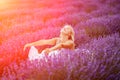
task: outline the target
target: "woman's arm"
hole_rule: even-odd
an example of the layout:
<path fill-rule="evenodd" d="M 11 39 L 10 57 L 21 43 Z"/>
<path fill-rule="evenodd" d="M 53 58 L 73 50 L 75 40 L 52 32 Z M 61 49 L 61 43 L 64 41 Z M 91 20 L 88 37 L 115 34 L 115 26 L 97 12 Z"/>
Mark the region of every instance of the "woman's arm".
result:
<path fill-rule="evenodd" d="M 55 47 L 45 49 L 44 52 L 47 53 L 48 53 L 55 50 L 63 48 L 70 49 L 74 49 L 74 42 L 71 40 L 66 41 L 65 43 L 61 43 L 54 46 Z"/>
<path fill-rule="evenodd" d="M 32 46 L 36 46 L 49 45 L 55 45 L 58 38 L 51 38 L 53 39 L 45 40 L 40 40 L 35 42 L 29 43 L 24 46 L 24 50 L 28 47 Z"/>
<path fill-rule="evenodd" d="M 55 46 L 51 48 L 50 47 L 50 51 L 51 51 L 63 48 L 69 49 L 73 49 L 74 45 L 74 42 L 71 40 L 69 40 L 63 43 L 58 44 Z"/>

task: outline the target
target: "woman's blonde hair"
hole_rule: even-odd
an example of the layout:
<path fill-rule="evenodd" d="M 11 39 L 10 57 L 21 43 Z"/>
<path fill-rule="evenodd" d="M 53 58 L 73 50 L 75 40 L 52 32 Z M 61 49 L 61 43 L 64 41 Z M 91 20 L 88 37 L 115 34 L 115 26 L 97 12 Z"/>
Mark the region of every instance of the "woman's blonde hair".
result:
<path fill-rule="evenodd" d="M 73 42 L 74 41 L 74 37 L 75 33 L 71 25 L 66 25 L 63 27 L 67 27 L 72 31 L 68 34 L 70 34 L 70 38 Z"/>

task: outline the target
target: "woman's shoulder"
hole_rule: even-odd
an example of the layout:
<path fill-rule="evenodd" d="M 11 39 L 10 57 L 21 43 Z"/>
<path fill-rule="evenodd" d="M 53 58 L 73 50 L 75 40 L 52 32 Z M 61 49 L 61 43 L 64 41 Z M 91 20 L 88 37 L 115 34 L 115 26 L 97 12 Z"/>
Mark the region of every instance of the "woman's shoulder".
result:
<path fill-rule="evenodd" d="M 67 40 L 66 42 L 74 43 L 74 41 L 72 40 Z"/>

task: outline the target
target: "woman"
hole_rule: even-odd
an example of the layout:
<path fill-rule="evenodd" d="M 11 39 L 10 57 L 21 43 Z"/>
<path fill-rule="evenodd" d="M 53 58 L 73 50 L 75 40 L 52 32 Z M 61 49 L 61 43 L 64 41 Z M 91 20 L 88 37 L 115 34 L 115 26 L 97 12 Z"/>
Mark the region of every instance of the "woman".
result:
<path fill-rule="evenodd" d="M 50 45 L 56 45 L 50 48 L 47 48 L 41 52 L 43 53 L 47 53 L 47 54 L 53 51 L 59 50 L 63 48 L 68 49 L 74 50 L 75 49 L 74 36 L 74 32 L 73 28 L 69 25 L 65 25 L 61 30 L 60 32 L 60 36 L 58 37 L 47 40 L 41 40 L 31 43 L 29 43 L 24 46 L 24 51 L 27 47 L 31 47 L 30 51 L 28 57 L 29 55 L 29 59 L 31 54 L 31 56 L 36 56 L 38 58 L 40 54 L 39 55 L 38 51 L 34 46 Z"/>

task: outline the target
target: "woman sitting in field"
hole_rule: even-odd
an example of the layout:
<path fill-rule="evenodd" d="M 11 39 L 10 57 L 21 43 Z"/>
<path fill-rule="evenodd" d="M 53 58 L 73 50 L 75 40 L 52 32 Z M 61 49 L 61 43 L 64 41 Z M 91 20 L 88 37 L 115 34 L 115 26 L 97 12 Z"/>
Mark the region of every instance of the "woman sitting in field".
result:
<path fill-rule="evenodd" d="M 60 36 L 58 37 L 46 40 L 40 40 L 35 42 L 29 43 L 24 46 L 24 51 L 27 47 L 31 47 L 28 55 L 29 59 L 32 60 L 39 58 L 40 54 L 41 55 L 38 51 L 34 46 L 50 45 L 54 45 L 54 46 L 50 48 L 47 48 L 41 52 L 43 53 L 47 53 L 49 55 L 51 52 L 59 50 L 63 48 L 73 50 L 75 49 L 74 36 L 74 32 L 73 28 L 69 25 L 65 25 L 61 30 L 60 32 Z"/>

